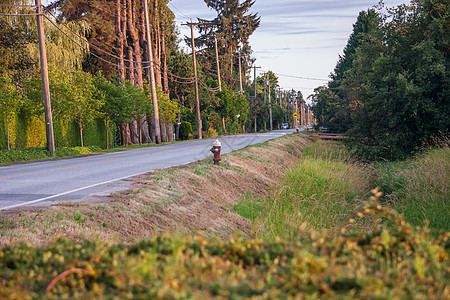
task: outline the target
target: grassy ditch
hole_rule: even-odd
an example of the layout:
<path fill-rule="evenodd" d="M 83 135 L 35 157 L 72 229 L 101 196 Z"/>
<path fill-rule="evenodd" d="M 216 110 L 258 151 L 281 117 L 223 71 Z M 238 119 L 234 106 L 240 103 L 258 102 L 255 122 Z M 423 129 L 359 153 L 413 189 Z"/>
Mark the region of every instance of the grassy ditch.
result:
<path fill-rule="evenodd" d="M 371 189 L 370 172 L 366 166 L 354 162 L 341 144 L 318 141 L 304 150 L 301 162 L 288 172 L 279 185 L 272 192 L 270 196 L 264 199 L 247 195 L 234 207 L 235 211 L 244 217 L 252 216 L 251 220 L 254 226 L 255 235 L 260 238 L 271 239 L 278 237 L 284 237 L 294 240 L 303 234 L 309 234 L 310 230 L 322 230 L 326 232 L 332 232 L 341 227 L 361 208 Z M 367 222 L 361 222 L 360 224 L 364 229 Z"/>
<path fill-rule="evenodd" d="M 275 187 L 269 197 L 261 198 L 248 194 L 241 198 L 240 202 L 233 207 L 235 211 L 252 222 L 255 236 L 266 239 L 283 236 L 294 240 L 311 230 L 320 230 L 329 234 L 335 232 L 345 226 L 348 230 L 365 231 L 378 225 L 372 219 L 361 219 L 356 223 L 348 224 L 348 220 L 362 207 L 372 188 L 377 187 L 384 193 L 381 203 L 400 212 L 408 222 L 415 226 L 427 226 L 434 232 L 450 232 L 450 196 L 449 192 L 450 154 L 448 144 L 426 152 L 412 160 L 399 162 L 379 162 L 367 165 L 355 162 L 341 143 L 318 141 L 303 150 L 303 158 L 299 164 L 287 173 L 279 185 Z"/>

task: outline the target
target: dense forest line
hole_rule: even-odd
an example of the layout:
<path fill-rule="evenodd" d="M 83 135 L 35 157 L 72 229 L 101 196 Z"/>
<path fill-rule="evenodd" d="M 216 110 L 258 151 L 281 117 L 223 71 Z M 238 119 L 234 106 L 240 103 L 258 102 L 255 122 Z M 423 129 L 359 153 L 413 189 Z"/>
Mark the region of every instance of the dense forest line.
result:
<path fill-rule="evenodd" d="M 314 103 L 313 110 L 319 125 L 327 127 L 336 132 L 346 132 L 351 138 L 348 144 L 360 157 L 371 160 L 380 159 L 396 160 L 407 157 L 436 140 L 449 136 L 450 118 L 450 78 L 449 73 L 450 63 L 449 56 L 450 35 L 450 3 L 445 0 L 414 0 L 409 4 L 387 9 L 382 3 L 376 7 L 360 13 L 354 26 L 352 33 L 327 86 L 318 87 L 311 98 Z"/>
<path fill-rule="evenodd" d="M 185 139 L 197 135 L 196 103 L 192 55 L 180 49 L 180 39 L 174 13 L 168 7 L 169 0 L 148 0 L 149 33 L 146 28 L 144 2 L 140 0 L 57 0 L 44 7 L 44 22 L 49 70 L 51 100 L 57 146 L 83 146 L 86 138 L 98 146 L 125 145 L 156 142 L 150 76 L 153 66 L 159 115 L 161 140 Z M 296 103 L 304 102 L 300 92 L 293 91 L 280 95 L 277 76 L 272 72 L 257 78 L 255 89 L 249 75 L 253 61 L 248 38 L 259 26 L 260 19 L 257 14 L 249 12 L 255 1 L 223 1 L 205 0 L 206 6 L 217 11 L 215 20 L 200 20 L 203 24 L 196 27 L 200 34 L 196 39 L 199 93 L 202 130 L 210 136 L 269 128 L 269 102 L 272 104 L 274 128 L 291 119 L 293 97 L 297 99 Z M 42 102 L 42 95 L 34 2 L 28 0 L 9 0 L 0 6 L 0 65 L 0 91 L 1 127 L 0 148 L 7 149 L 20 147 L 41 146 L 45 144 L 44 108 Z M 220 64 L 221 89 L 219 91 L 215 52 L 216 37 Z M 92 139 L 92 130 L 97 131 L 103 126 L 101 137 L 96 133 Z M 239 81 L 241 76 L 243 87 L 241 91 Z M 89 132 L 83 135 L 87 127 Z"/>

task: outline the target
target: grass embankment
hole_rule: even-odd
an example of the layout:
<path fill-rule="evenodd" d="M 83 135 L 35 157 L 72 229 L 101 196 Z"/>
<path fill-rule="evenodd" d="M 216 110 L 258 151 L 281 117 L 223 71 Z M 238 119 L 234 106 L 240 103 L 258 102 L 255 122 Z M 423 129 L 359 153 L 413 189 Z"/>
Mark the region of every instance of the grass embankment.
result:
<path fill-rule="evenodd" d="M 136 189 L 125 194 L 118 194 L 98 200 L 94 203 L 65 202 L 36 212 L 23 211 L 0 221 L 0 244 L 15 241 L 25 240 L 33 244 L 44 244 L 60 235 L 76 240 L 101 238 L 113 242 L 132 242 L 137 239 L 147 238 L 167 231 L 171 232 L 194 233 L 201 230 L 206 235 L 217 235 L 225 238 L 237 230 L 246 235 L 249 231 L 249 222 L 232 211 L 233 206 L 246 191 L 250 191 L 254 194 L 261 197 L 284 176 L 286 169 L 290 169 L 299 161 L 302 149 L 312 142 L 304 137 L 290 136 L 243 149 L 223 156 L 223 160 L 219 166 L 212 165 L 212 158 L 185 166 L 157 171 L 138 177 Z"/>
<path fill-rule="evenodd" d="M 448 299 L 450 295 L 450 242 L 448 233 L 438 237 L 429 233 L 427 229 L 415 229 L 387 206 L 383 207 L 376 201 L 382 194 L 375 190 L 371 200 L 366 202 L 373 178 L 382 179 L 371 166 L 364 166 L 352 161 L 340 144 L 320 142 L 304 149 L 302 161 L 298 160 L 300 151 L 308 142 L 295 135 L 246 149 L 236 155 L 226 155 L 222 166 L 213 166 L 208 162 L 157 172 L 141 182 L 151 185 L 110 203 L 102 204 L 101 214 L 107 219 L 91 215 L 99 205 L 82 204 L 72 207 L 53 207 L 42 212 L 43 220 L 50 218 L 60 226 L 71 226 L 60 232 L 76 240 L 58 239 L 46 242 L 59 227 L 23 224 L 24 216 L 3 221 L 1 230 L 3 242 L 21 239 L 8 234 L 34 228 L 39 232 L 32 241 L 45 246 L 34 246 L 27 244 L 9 244 L 0 249 L 0 296 L 11 299 L 38 298 L 86 298 L 229 299 L 314 299 L 318 298 L 341 299 L 395 298 L 420 299 Z M 207 238 L 197 235 L 158 236 L 129 244 L 115 244 L 95 239 L 101 237 L 111 241 L 130 241 L 129 236 L 140 237 L 140 229 L 149 237 L 155 232 L 145 231 L 144 220 L 157 232 L 163 229 L 204 229 L 203 234 L 219 234 L 226 239 Z M 253 233 L 248 224 L 229 210 L 233 209 L 253 221 Z M 242 234 L 229 238 L 225 236 L 240 228 Z M 299 162 L 293 169 L 285 160 L 289 158 Z M 70 209 L 71 213 L 55 217 L 64 208 Z M 270 185 L 274 189 L 269 193 L 264 193 Z M 247 233 L 261 238 L 249 239 Z M 76 242 L 82 237 L 92 239 Z M 31 238 L 23 233 L 22 238 Z M 103 228 L 102 220 L 108 224 Z"/>

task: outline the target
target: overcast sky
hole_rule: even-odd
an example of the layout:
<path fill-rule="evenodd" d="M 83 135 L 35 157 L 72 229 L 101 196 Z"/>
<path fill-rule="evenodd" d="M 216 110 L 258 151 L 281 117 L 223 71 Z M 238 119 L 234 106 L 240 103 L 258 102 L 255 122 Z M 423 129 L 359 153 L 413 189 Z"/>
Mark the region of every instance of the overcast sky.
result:
<path fill-rule="evenodd" d="M 278 75 L 281 88 L 300 90 L 305 98 L 312 93 L 314 88 L 327 82 L 330 73 L 334 70 L 338 57 L 342 52 L 350 35 L 359 12 L 378 4 L 378 0 L 315 0 L 311 1 L 301 0 L 256 0 L 250 12 L 261 15 L 261 25 L 250 38 L 250 43 L 257 66 L 261 66 L 263 71 L 271 70 L 276 73 L 324 80 L 320 81 L 303 79 Z M 216 16 L 216 12 L 209 9 L 203 0 L 172 0 L 169 4 L 169 8 L 175 13 L 178 26 L 192 18 L 194 21 L 198 17 L 208 19 L 212 19 Z M 403 0 L 384 0 L 385 6 L 390 7 L 403 3 L 407 4 L 411 1 Z M 183 25 L 178 27 L 182 34 L 190 34 Z"/>

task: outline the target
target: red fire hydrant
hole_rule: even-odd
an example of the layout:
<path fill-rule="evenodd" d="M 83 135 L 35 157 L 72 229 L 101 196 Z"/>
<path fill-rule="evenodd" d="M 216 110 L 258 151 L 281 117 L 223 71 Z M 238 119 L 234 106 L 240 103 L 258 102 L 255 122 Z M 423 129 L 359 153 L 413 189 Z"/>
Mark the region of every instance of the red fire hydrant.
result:
<path fill-rule="evenodd" d="M 213 143 L 213 147 L 209 150 L 214 154 L 214 159 L 213 157 L 214 164 L 220 165 L 219 164 L 221 163 L 219 163 L 221 159 L 220 158 L 221 142 L 218 140 L 217 140 Z"/>

